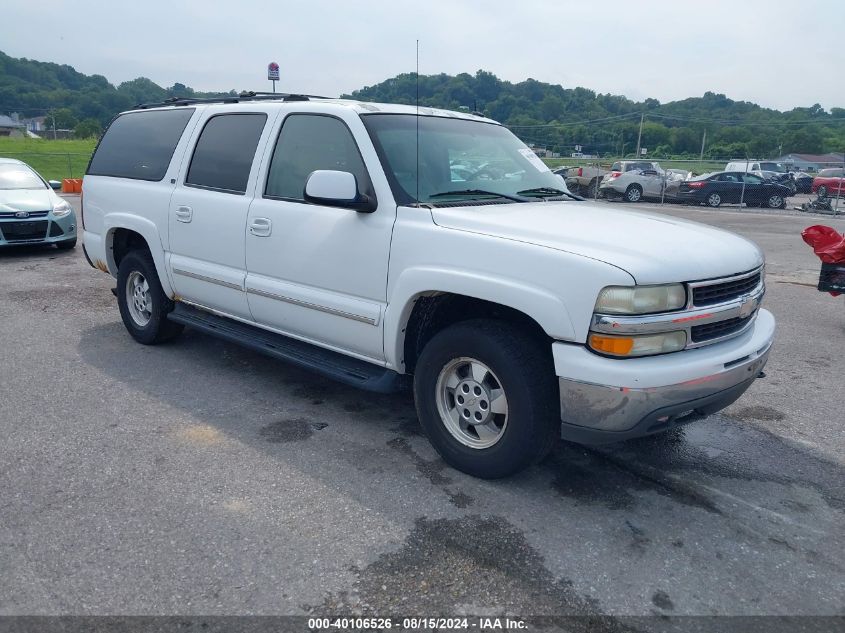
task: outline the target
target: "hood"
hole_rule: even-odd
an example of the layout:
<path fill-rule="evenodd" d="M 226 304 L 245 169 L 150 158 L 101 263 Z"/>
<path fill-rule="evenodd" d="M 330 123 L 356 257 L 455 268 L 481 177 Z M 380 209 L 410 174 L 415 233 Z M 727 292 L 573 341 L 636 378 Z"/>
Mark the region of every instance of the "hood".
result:
<path fill-rule="evenodd" d="M 34 189 L 0 190 L 0 213 L 4 213 L 22 211 L 37 211 L 52 210 L 53 206 L 53 197 L 51 190 L 45 188 L 43 189 Z"/>
<path fill-rule="evenodd" d="M 735 234 L 698 223 L 663 215 L 616 209 L 588 202 L 565 201 L 436 208 L 431 209 L 434 223 L 445 228 L 468 231 L 534 244 L 595 259 L 623 269 L 632 275 L 638 284 L 652 284 L 698 280 L 719 277 L 747 271 L 760 266 L 764 261 L 762 253 L 755 244 Z"/>

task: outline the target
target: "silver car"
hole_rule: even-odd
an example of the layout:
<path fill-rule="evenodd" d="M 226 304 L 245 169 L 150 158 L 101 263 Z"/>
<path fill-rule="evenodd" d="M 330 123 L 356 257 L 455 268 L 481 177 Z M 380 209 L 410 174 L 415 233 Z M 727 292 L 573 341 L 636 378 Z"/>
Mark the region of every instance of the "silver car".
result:
<path fill-rule="evenodd" d="M 611 171 L 602 180 L 599 192 L 608 198 L 621 198 L 630 202 L 636 202 L 644 198 L 674 197 L 677 192 L 680 183 L 688 177 L 689 173 L 685 170 L 671 169 L 663 170 L 657 162 L 643 161 L 616 161 L 611 167 Z"/>
<path fill-rule="evenodd" d="M 54 244 L 61 249 L 70 249 L 76 245 L 77 237 L 75 215 L 71 206 L 53 191 L 52 187 L 36 172 L 26 164 L 18 160 L 0 157 L 0 246 L 27 244 Z"/>

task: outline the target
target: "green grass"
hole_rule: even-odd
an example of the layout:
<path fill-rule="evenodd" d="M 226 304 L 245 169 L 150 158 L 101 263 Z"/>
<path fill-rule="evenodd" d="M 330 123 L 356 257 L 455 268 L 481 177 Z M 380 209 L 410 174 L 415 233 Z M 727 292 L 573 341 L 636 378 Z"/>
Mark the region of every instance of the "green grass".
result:
<path fill-rule="evenodd" d="M 60 180 L 64 178 L 81 178 L 84 174 L 88 162 L 96 144 L 96 139 L 78 140 L 55 140 L 0 137 L 0 157 L 14 158 L 24 161 L 41 174 L 47 180 Z"/>

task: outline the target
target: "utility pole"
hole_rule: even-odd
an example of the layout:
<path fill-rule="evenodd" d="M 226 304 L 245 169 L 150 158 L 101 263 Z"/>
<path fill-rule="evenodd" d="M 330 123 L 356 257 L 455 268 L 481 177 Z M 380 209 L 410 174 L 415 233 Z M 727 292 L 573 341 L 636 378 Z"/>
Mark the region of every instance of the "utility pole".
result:
<path fill-rule="evenodd" d="M 640 155 L 641 138 L 642 134 L 644 119 L 644 113 L 641 114 L 641 119 L 639 127 L 639 132 L 637 142 L 636 152 L 635 159 L 639 159 Z"/>
<path fill-rule="evenodd" d="M 701 147 L 700 156 L 700 162 L 704 161 L 703 160 L 703 154 L 705 149 L 706 137 L 706 128 L 703 133 L 702 143 Z"/>

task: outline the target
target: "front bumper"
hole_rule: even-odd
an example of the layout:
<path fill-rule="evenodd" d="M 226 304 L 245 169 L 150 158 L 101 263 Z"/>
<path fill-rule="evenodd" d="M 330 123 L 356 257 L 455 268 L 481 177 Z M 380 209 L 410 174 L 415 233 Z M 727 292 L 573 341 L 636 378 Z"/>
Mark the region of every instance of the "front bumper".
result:
<path fill-rule="evenodd" d="M 55 218 L 52 213 L 43 216 L 34 214 L 27 218 L 0 218 L 0 247 L 33 244 L 51 244 L 71 240 L 77 237 L 75 213 L 59 218 Z"/>
<path fill-rule="evenodd" d="M 587 444 L 602 444 L 657 433 L 716 412 L 730 405 L 744 393 L 766 364 L 774 337 L 775 321 L 770 312 L 761 308 L 752 327 L 738 337 L 705 347 L 665 355 L 632 359 L 612 359 L 599 356 L 580 346 L 555 342 L 553 349 L 556 371 L 560 383 L 561 436 L 565 439 Z"/>

